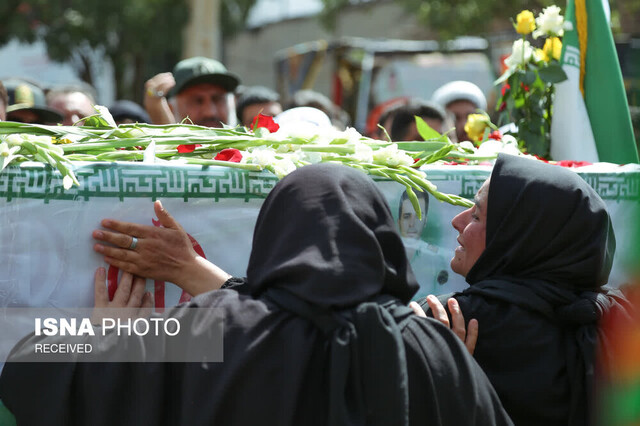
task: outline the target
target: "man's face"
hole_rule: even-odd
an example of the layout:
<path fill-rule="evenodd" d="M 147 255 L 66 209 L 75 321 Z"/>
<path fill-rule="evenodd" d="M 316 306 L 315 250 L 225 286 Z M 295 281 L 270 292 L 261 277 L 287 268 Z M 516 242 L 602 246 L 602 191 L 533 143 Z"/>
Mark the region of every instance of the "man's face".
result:
<path fill-rule="evenodd" d="M 458 100 L 448 104 L 446 108 L 451 113 L 455 116 L 455 125 L 458 142 L 467 141 L 470 139 L 464 130 L 468 115 L 475 113 L 477 108 L 473 103 L 467 100 Z"/>
<path fill-rule="evenodd" d="M 242 125 L 249 128 L 251 127 L 253 120 L 258 114 L 261 114 L 269 116 L 274 117 L 282 112 L 282 108 L 279 102 L 268 102 L 266 103 L 259 103 L 248 105 L 243 109 L 241 120 L 242 118 Z"/>
<path fill-rule="evenodd" d="M 489 186 L 489 180 L 487 180 L 479 190 L 475 198 L 475 205 L 457 215 L 452 221 L 452 225 L 459 233 L 457 240 L 460 245 L 455 249 L 455 253 L 450 263 L 452 271 L 466 277 L 468 273 L 485 249 L 486 245 L 486 231 L 487 205 Z"/>
<path fill-rule="evenodd" d="M 201 83 L 189 87 L 183 90 L 176 95 L 175 111 L 176 117 L 180 122 L 188 116 L 194 124 L 209 127 L 222 127 L 222 123 L 228 123 L 228 119 L 229 109 L 227 99 L 227 91 L 221 87 L 207 83 Z"/>
<path fill-rule="evenodd" d="M 49 106 L 59 111 L 63 116 L 62 124 L 70 126 L 76 123 L 81 119 L 96 113 L 89 98 L 84 94 L 80 92 L 71 92 L 73 93 L 59 94 L 49 101 Z"/>
<path fill-rule="evenodd" d="M 414 119 L 411 123 L 408 128 L 404 138 L 405 141 L 419 141 L 423 140 L 418 131 L 416 124 Z M 442 133 L 442 120 L 436 118 L 422 117 L 425 122 L 433 129 L 439 133 Z"/>
<path fill-rule="evenodd" d="M 408 199 L 403 200 L 398 221 L 399 230 L 402 237 L 409 238 L 419 239 L 426 224 L 426 217 L 427 213 L 425 199 L 419 198 L 420 205 L 422 212 L 422 220 L 418 219 L 417 213 L 416 213 L 410 200 Z"/>

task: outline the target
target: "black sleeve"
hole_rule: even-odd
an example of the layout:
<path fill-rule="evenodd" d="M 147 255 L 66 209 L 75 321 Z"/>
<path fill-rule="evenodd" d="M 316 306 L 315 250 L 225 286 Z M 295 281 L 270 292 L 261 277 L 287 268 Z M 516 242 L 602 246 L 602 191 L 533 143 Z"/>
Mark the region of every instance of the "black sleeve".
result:
<path fill-rule="evenodd" d="M 487 377 L 456 336 L 443 325 L 432 319 L 419 318 L 415 316 L 403 330 L 407 361 L 407 367 L 409 378 L 411 425 L 509 425 L 513 424 Z"/>
<path fill-rule="evenodd" d="M 221 289 L 232 289 L 237 291 L 242 292 L 243 289 L 245 289 L 246 279 L 245 277 L 230 277 L 221 287 Z"/>

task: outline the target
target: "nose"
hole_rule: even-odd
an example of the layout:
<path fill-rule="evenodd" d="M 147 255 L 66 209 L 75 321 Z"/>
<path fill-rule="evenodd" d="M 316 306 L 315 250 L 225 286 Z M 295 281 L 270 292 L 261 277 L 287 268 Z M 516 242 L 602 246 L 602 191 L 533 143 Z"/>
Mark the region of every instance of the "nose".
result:
<path fill-rule="evenodd" d="M 451 222 L 452 226 L 460 233 L 461 233 L 469 222 L 471 214 L 471 208 L 468 208 L 454 217 Z"/>
<path fill-rule="evenodd" d="M 209 100 L 204 107 L 207 115 L 215 117 L 217 117 L 218 109 L 218 108 L 215 101 Z"/>

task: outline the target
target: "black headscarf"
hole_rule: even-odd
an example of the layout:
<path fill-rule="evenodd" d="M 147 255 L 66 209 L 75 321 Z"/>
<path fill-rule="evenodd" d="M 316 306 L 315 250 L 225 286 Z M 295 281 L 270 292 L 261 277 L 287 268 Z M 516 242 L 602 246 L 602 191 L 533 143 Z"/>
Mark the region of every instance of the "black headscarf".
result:
<path fill-rule="evenodd" d="M 6 364 L 0 383 L 0 396 L 21 424 L 162 425 L 299 425 L 511 424 L 487 379 L 452 332 L 433 320 L 418 318 L 405 305 L 418 288 L 386 202 L 374 183 L 362 173 L 344 166 L 325 165 L 304 166 L 279 182 L 265 201 L 256 226 L 247 280 L 242 291 L 223 289 L 199 295 L 186 304 L 169 310 L 164 316 L 181 317 L 191 307 L 208 307 L 193 331 L 195 339 L 202 338 L 214 318 L 224 317 L 224 363 L 180 364 Z M 18 361 L 23 350 L 18 346 L 13 353 Z"/>
<path fill-rule="evenodd" d="M 469 285 L 494 276 L 530 278 L 556 284 L 562 288 L 592 290 L 607 283 L 615 249 L 615 238 L 610 219 L 603 201 L 593 189 L 573 171 L 562 167 L 549 165 L 542 162 L 501 154 L 498 159 L 491 175 L 488 199 L 486 235 L 486 249 L 469 272 L 466 278 Z"/>
<path fill-rule="evenodd" d="M 258 217 L 254 233 L 253 246 L 247 272 L 247 279 L 254 297 L 273 285 L 285 289 L 301 299 L 322 307 L 349 307 L 382 293 L 394 296 L 404 303 L 408 302 L 419 287 L 407 260 L 402 241 L 397 232 L 388 204 L 372 180 L 356 170 L 335 165 L 324 164 L 302 169 L 284 178 L 271 192 L 265 201 Z"/>
<path fill-rule="evenodd" d="M 471 287 L 455 296 L 467 321 L 472 318 L 479 319 L 480 333 L 474 356 L 492 382 L 503 402 L 505 408 L 516 424 L 587 425 L 589 414 L 590 390 L 593 384 L 595 366 L 594 353 L 599 331 L 597 324 L 602 315 L 612 309 L 624 309 L 626 302 L 620 292 L 602 289 L 608 279 L 615 247 L 615 239 L 610 219 L 603 201 L 593 189 L 573 171 L 538 161 L 500 154 L 491 174 L 487 206 L 486 248 L 465 278 Z"/>
<path fill-rule="evenodd" d="M 325 164 L 304 168 L 284 178 L 266 198 L 257 220 L 247 274 L 249 290 L 254 297 L 264 295 L 282 309 L 308 319 L 321 329 L 328 339 L 330 358 L 328 425 L 343 425 L 361 422 L 369 424 L 408 424 L 408 382 L 404 346 L 397 323 L 407 318 L 409 310 L 398 310 L 396 318 L 380 304 L 396 298 L 403 304 L 407 304 L 419 287 L 413 275 L 387 203 L 373 181 L 360 172 L 343 166 Z M 380 377 L 372 380 L 373 375 L 384 375 L 385 389 L 374 389 Z M 386 359 L 385 368 L 382 372 L 376 365 L 375 359 Z M 357 307 L 339 314 L 336 309 Z"/>

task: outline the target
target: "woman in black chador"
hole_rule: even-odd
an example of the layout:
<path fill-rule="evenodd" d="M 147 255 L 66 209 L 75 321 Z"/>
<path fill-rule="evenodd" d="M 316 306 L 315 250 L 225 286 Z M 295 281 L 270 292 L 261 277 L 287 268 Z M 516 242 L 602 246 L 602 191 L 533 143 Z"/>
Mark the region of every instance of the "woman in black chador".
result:
<path fill-rule="evenodd" d="M 486 373 L 516 425 L 589 425 L 594 369 L 594 351 L 599 336 L 598 321 L 610 309 L 626 309 L 627 303 L 619 291 L 605 290 L 615 248 L 614 232 L 604 202 L 590 186 L 571 170 L 519 157 L 500 155 L 489 179 L 478 192 L 475 206 L 459 214 L 451 222 L 459 233 L 459 245 L 451 262 L 452 270 L 464 276 L 471 287 L 453 295 L 465 317 L 478 319 L 479 331 L 474 357 Z M 433 295 L 422 303 L 426 310 L 433 304 Z"/>
<path fill-rule="evenodd" d="M 246 282 L 228 281 L 223 289 L 204 292 L 187 304 L 224 313 L 224 362 L 203 364 L 94 364 L 36 365 L 6 364 L 0 384 L 0 397 L 21 424 L 142 425 L 271 425 L 498 425 L 511 424 L 488 380 L 455 334 L 433 319 L 419 318 L 406 305 L 418 288 L 388 205 L 374 183 L 362 173 L 344 166 L 324 164 L 302 167 L 279 182 L 264 202 L 256 224 Z M 104 231 L 101 238 L 121 248 L 98 247 L 113 263 L 123 253 L 129 262 L 143 262 L 137 256 L 149 248 L 157 235 L 175 232 L 185 252 L 193 251 L 185 232 L 156 204 L 156 210 L 166 229 L 111 222 L 112 229 L 128 230 L 136 237 Z M 208 275 L 201 258 L 188 254 L 183 258 L 188 267 L 157 268 L 154 278 L 169 280 L 198 294 L 194 278 Z M 180 317 L 183 306 L 170 310 L 167 315 Z M 198 329 L 206 328 L 208 317 L 203 313 Z M 215 271 L 208 277 L 215 282 Z"/>

